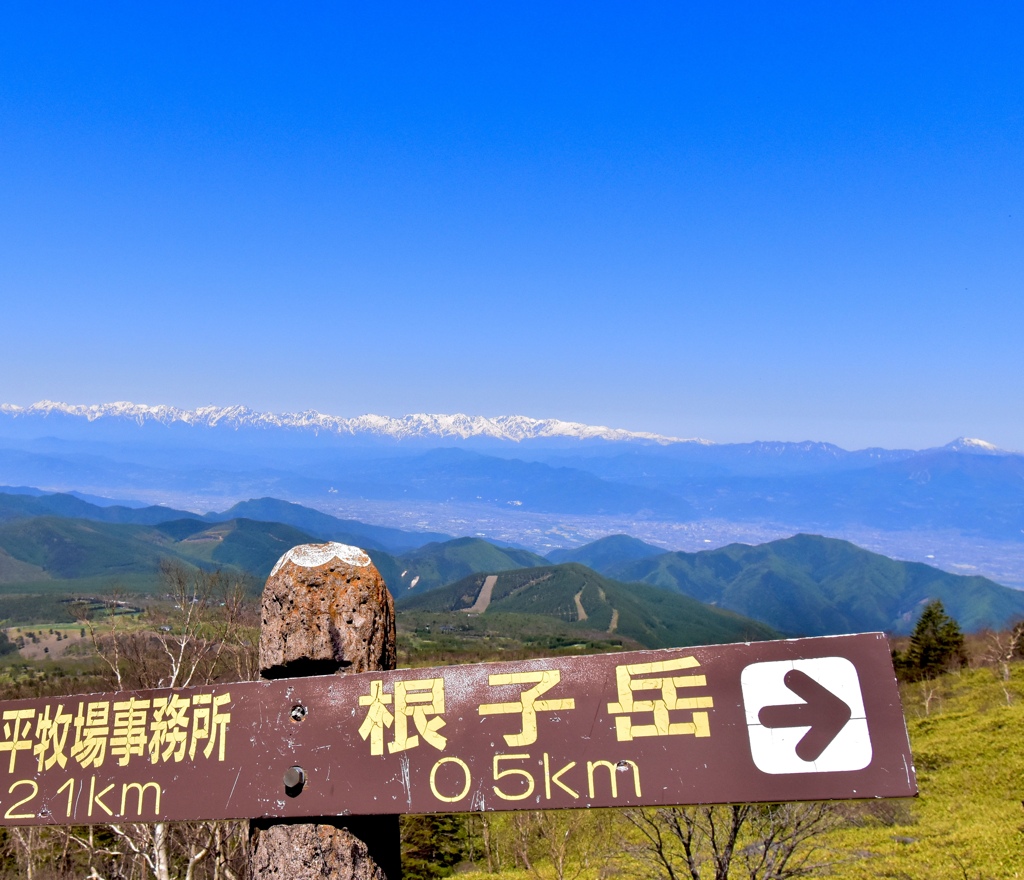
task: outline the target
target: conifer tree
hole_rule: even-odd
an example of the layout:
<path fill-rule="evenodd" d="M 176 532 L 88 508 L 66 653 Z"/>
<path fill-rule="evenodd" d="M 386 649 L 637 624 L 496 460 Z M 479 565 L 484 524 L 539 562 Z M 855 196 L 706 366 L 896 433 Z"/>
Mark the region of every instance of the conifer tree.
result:
<path fill-rule="evenodd" d="M 946 614 L 942 601 L 934 600 L 925 607 L 913 631 L 908 649 L 902 654 L 894 653 L 894 659 L 900 676 L 912 681 L 933 678 L 952 668 L 964 667 L 968 662 L 964 646 L 964 636 L 956 620 Z"/>

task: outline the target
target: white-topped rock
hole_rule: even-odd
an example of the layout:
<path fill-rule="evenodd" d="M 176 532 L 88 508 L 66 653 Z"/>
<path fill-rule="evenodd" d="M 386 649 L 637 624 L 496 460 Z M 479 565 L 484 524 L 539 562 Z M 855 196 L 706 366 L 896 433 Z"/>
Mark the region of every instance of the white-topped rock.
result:
<path fill-rule="evenodd" d="M 313 568 L 322 566 L 334 559 L 351 566 L 364 567 L 371 565 L 371 558 L 360 548 L 335 542 L 299 545 L 290 549 L 276 563 L 271 573 L 272 578 L 286 563 L 290 562 L 297 566 L 305 568 Z"/>

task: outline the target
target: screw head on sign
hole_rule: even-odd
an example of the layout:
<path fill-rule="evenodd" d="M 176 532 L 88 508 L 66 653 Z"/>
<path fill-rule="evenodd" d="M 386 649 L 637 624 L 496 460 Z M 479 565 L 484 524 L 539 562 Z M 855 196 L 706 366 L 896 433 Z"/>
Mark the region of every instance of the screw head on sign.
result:
<path fill-rule="evenodd" d="M 306 707 L 300 704 L 297 704 L 291 709 L 290 714 L 291 719 L 296 722 L 301 722 L 306 716 L 308 711 Z"/>
<path fill-rule="evenodd" d="M 283 782 L 286 789 L 295 790 L 301 788 L 305 781 L 305 775 L 304 771 L 301 767 L 296 765 L 288 768 L 285 772 L 283 778 Z"/>

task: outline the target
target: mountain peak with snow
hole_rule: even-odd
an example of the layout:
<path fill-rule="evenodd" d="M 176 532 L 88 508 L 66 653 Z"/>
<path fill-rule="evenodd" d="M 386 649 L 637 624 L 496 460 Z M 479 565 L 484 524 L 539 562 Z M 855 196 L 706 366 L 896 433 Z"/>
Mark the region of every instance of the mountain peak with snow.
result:
<path fill-rule="evenodd" d="M 995 445 L 986 441 L 976 438 L 960 437 L 946 445 L 944 449 L 957 452 L 980 454 L 1000 454 L 1006 452 Z"/>

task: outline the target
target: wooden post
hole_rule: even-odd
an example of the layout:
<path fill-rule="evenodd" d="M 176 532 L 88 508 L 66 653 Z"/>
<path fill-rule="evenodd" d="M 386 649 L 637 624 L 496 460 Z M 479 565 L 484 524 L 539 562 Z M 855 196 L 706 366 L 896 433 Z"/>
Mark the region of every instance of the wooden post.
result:
<path fill-rule="evenodd" d="M 271 679 L 395 669 L 396 662 L 394 605 L 383 579 L 366 554 L 357 548 L 334 543 L 296 546 L 280 559 L 267 581 L 263 593 L 259 661 L 261 677 Z M 260 820 L 251 822 L 249 858 L 251 880 L 334 878 L 341 880 L 401 880 L 398 816 L 328 817 L 312 821 Z"/>

